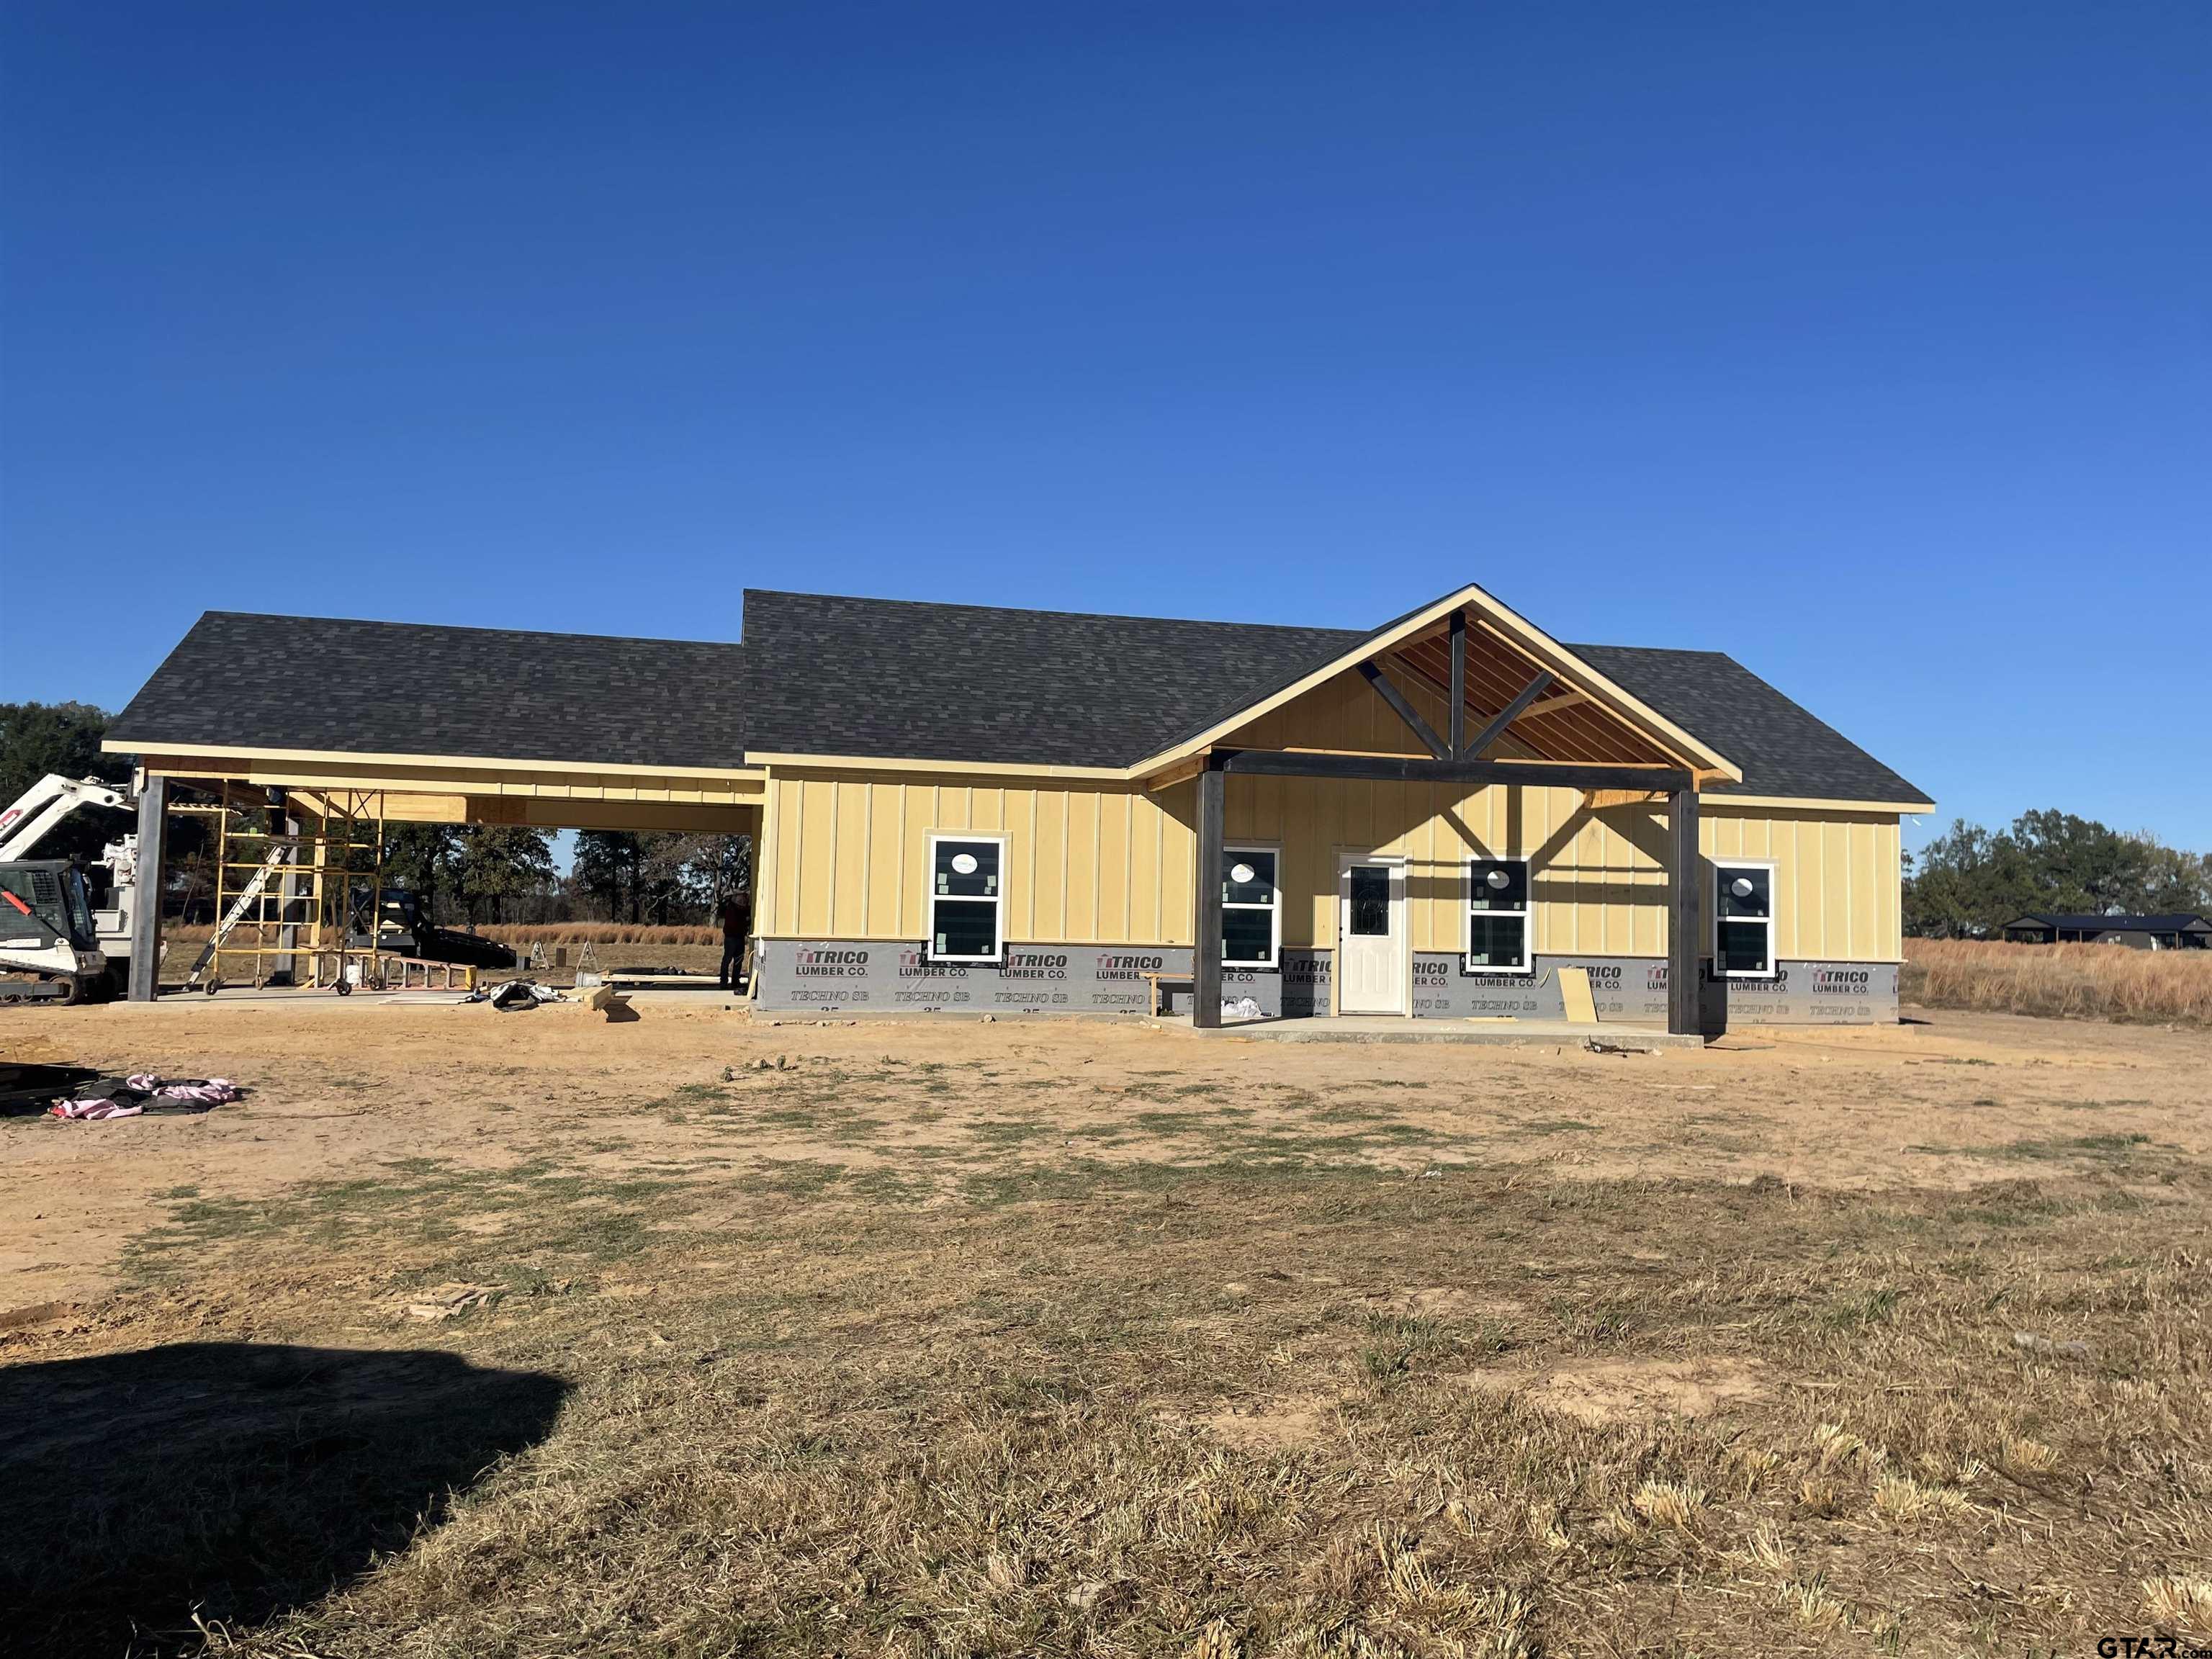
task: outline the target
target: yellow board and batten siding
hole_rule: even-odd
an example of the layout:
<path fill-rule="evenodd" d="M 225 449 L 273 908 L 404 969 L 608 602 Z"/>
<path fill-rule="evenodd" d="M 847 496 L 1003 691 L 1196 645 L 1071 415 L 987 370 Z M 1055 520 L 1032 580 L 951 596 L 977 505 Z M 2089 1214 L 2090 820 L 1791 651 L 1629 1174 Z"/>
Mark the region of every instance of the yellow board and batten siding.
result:
<path fill-rule="evenodd" d="M 778 770 L 769 785 L 759 930 L 767 936 L 794 939 L 916 940 L 926 934 L 932 833 L 975 833 L 1005 837 L 1005 936 L 1019 943 L 1159 944 L 1188 940 L 1193 908 L 1194 788 L 1188 782 L 1155 795 L 1137 784 L 1098 786 L 934 774 L 799 773 Z"/>
<path fill-rule="evenodd" d="M 1128 785 L 969 777 L 950 769 L 937 775 L 777 771 L 769 782 L 762 933 L 796 939 L 911 941 L 926 937 L 931 834 L 974 832 L 1005 837 L 1005 938 L 1018 945 L 1190 945 L 1192 933 L 1194 786 L 1188 781 L 1155 794 Z M 1462 951 L 1467 858 L 1530 857 L 1538 952 L 1659 957 L 1666 952 L 1666 826 L 1658 809 L 1626 806 L 1588 811 L 1579 790 L 1495 786 L 1465 791 L 1449 786 L 1237 776 L 1228 781 L 1226 838 L 1279 847 L 1285 945 L 1325 947 L 1334 943 L 1336 863 L 1340 853 L 1396 854 L 1407 859 L 1412 948 L 1429 952 Z M 1785 958 L 1882 962 L 1899 959 L 1899 829 L 1893 813 L 1730 806 L 1724 795 L 1703 799 L 1700 844 L 1708 859 L 1747 858 L 1776 866 L 1776 951 Z"/>

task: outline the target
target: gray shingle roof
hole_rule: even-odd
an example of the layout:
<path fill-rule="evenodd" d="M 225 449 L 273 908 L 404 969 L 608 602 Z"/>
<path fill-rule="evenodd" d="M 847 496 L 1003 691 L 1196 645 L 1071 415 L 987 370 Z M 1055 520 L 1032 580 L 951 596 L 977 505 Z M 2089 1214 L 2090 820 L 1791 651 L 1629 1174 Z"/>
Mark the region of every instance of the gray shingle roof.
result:
<path fill-rule="evenodd" d="M 1229 712 L 1292 679 L 1363 636 L 1340 630 L 1107 616 L 747 590 L 744 602 L 748 656 L 749 745 L 752 750 L 1052 765 L 1123 766 L 1158 752 L 1210 708 Z"/>
<path fill-rule="evenodd" d="M 214 611 L 204 615 L 112 723 L 109 739 L 140 749 L 266 748 L 717 768 L 740 764 L 745 743 L 741 646 Z"/>
<path fill-rule="evenodd" d="M 757 751 L 1076 765 L 1127 765 L 1171 747 L 1389 629 L 1296 629 L 747 591 L 744 616 L 749 653 L 750 747 Z M 1567 647 L 1681 728 L 1708 742 L 1744 769 L 1746 780 L 1717 793 L 1892 802 L 1925 800 L 1918 788 L 1722 653 L 1580 645 Z"/>
<path fill-rule="evenodd" d="M 743 645 L 210 612 L 202 617 L 115 721 L 111 738 L 140 749 L 265 748 L 467 756 L 585 763 L 720 767 L 738 765 L 748 750 L 1036 765 L 1123 766 L 1163 750 L 1348 652 L 1380 630 L 1280 627 L 748 591 Z M 1923 800 L 1923 793 L 1723 653 L 1579 645 L 1570 648 L 1663 715 L 1741 765 L 1746 780 L 1719 793 L 1873 801 Z"/>
<path fill-rule="evenodd" d="M 1711 793 L 1904 803 L 1928 801 L 1926 793 L 1725 653 L 1634 647 L 1571 645 L 1568 648 L 1673 723 L 1716 748 L 1745 772 L 1741 784 L 1717 786 Z"/>

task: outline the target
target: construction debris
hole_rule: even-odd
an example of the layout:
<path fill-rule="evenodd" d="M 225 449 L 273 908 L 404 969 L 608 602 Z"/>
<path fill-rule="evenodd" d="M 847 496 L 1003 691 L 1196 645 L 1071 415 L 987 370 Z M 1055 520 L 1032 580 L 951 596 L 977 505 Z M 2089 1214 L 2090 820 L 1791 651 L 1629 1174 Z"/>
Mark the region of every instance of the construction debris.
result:
<path fill-rule="evenodd" d="M 488 994 L 488 999 L 495 1010 L 508 1012 L 534 1008 L 543 1004 L 568 1000 L 561 992 L 532 980 L 518 979 L 503 982 Z"/>
<path fill-rule="evenodd" d="M 603 1013 L 609 1023 L 625 1023 L 637 1020 L 641 1017 L 631 1006 L 629 998 L 610 986 L 603 984 L 592 989 L 584 999 L 584 1005 L 587 1009 Z"/>
<path fill-rule="evenodd" d="M 1561 993 L 1565 1017 L 1570 1024 L 1595 1024 L 1598 1020 L 1589 970 L 1584 967 L 1564 966 L 1558 969 L 1557 982 Z"/>
<path fill-rule="evenodd" d="M 156 1073 L 133 1073 L 125 1079 L 126 1087 L 159 1099 L 214 1104 L 228 1103 L 240 1099 L 241 1091 L 230 1079 L 217 1078 L 204 1079 L 166 1079 Z"/>
<path fill-rule="evenodd" d="M 443 1321 L 456 1318 L 476 1308 L 488 1306 L 503 1293 L 496 1287 L 448 1281 L 404 1303 L 404 1312 L 407 1317 L 427 1321 Z"/>
<path fill-rule="evenodd" d="M 240 1099 L 243 1091 L 229 1079 L 219 1078 L 202 1079 L 166 1079 L 155 1073 L 141 1073 L 120 1079 L 103 1079 L 76 1097 L 54 1099 L 46 1109 L 47 1115 L 67 1121 L 99 1121 L 144 1115 L 149 1110 L 157 1115 L 190 1115 Z"/>
<path fill-rule="evenodd" d="M 139 1115 L 144 1111 L 143 1105 L 102 1098 L 95 1099 L 55 1101 L 48 1109 L 49 1115 L 69 1121 L 94 1121 Z"/>

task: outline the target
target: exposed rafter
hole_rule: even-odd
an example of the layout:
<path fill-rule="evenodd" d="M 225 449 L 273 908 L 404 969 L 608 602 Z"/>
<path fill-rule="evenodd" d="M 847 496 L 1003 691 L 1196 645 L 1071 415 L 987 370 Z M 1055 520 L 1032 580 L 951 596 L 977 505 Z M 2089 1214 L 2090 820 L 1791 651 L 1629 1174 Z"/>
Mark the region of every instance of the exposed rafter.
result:
<path fill-rule="evenodd" d="M 1505 742 L 1519 742 L 1553 757 L 1597 763 L 1655 762 L 1680 763 L 1683 757 L 1655 741 L 1581 688 L 1565 684 L 1557 665 L 1540 659 L 1485 626 L 1472 612 L 1465 619 L 1462 700 L 1468 730 L 1462 741 L 1507 705 L 1535 672 L 1550 671 L 1555 678 L 1547 695 L 1516 721 Z M 1428 635 L 1404 641 L 1382 659 L 1408 692 L 1427 691 L 1448 711 L 1452 664 L 1448 617 Z M 1446 721 L 1438 715 L 1433 723 L 1442 732 Z"/>
<path fill-rule="evenodd" d="M 1534 718 L 1564 711 L 1590 701 L 1588 694 L 1578 690 L 1570 690 L 1555 696 L 1548 697 L 1533 705 L 1524 712 L 1528 717 Z"/>
<path fill-rule="evenodd" d="M 1449 638 L 1455 613 L 1460 615 L 1466 647 L 1464 705 L 1479 718 L 1485 708 L 1501 706 L 1529 672 L 1549 669 L 1565 684 L 1586 694 L 1581 705 L 1559 705 L 1544 745 L 1556 752 L 1572 749 L 1581 761 L 1627 763 L 1652 760 L 1704 769 L 1729 781 L 1741 781 L 1741 772 L 1725 757 L 1474 585 L 1469 584 L 1383 626 L 1267 694 L 1228 712 L 1127 769 L 1137 777 L 1185 761 L 1361 663 L 1391 658 L 1424 665 L 1423 680 L 1443 687 L 1450 678 Z M 1443 738 L 1423 745 L 1449 753 Z"/>

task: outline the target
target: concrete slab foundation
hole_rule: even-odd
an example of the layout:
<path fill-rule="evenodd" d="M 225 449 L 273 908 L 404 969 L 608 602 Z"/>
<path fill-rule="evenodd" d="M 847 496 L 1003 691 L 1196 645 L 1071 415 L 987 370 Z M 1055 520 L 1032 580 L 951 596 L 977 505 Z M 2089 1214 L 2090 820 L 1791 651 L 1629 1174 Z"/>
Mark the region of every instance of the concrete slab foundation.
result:
<path fill-rule="evenodd" d="M 1159 1029 L 1180 1030 L 1206 1039 L 1284 1042 L 1395 1043 L 1454 1043 L 1468 1045 L 1579 1047 L 1593 1042 L 1616 1048 L 1648 1052 L 1673 1048 L 1701 1049 L 1707 1042 L 1703 1036 L 1668 1034 L 1665 1030 L 1609 1023 L 1595 1025 L 1538 1019 L 1459 1024 L 1395 1017 L 1340 1016 L 1234 1023 L 1212 1030 L 1194 1030 L 1187 1017 L 1170 1017 L 1147 1022 Z"/>

